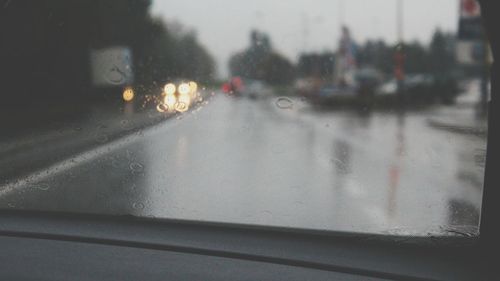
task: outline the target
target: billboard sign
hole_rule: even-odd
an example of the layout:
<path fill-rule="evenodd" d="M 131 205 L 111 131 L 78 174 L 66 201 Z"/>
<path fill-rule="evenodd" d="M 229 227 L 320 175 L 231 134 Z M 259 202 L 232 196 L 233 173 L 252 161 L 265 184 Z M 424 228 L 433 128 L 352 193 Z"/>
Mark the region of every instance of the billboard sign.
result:
<path fill-rule="evenodd" d="M 480 6 L 476 0 L 460 0 L 460 13 L 458 33 L 458 40 L 483 40 L 484 34 L 480 14 Z"/>
<path fill-rule="evenodd" d="M 130 85 L 133 81 L 132 56 L 130 48 L 118 46 L 91 50 L 90 58 L 92 83 L 94 86 L 101 87 L 123 86 Z"/>

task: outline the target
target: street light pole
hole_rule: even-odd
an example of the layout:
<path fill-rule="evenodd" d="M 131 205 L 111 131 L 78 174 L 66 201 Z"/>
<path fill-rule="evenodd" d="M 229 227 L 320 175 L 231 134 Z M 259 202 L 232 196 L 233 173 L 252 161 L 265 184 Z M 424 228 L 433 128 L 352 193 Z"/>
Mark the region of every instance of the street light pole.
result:
<path fill-rule="evenodd" d="M 404 102 L 404 49 L 403 42 L 404 44 L 403 29 L 403 0 L 397 0 L 396 18 L 397 32 L 397 44 L 395 54 L 395 77 L 397 81 L 397 85 L 398 97 L 400 102 Z"/>
<path fill-rule="evenodd" d="M 403 41 L 403 0 L 397 0 L 397 16 L 396 14 L 397 20 L 397 39 L 399 44 L 401 44 Z"/>
<path fill-rule="evenodd" d="M 309 25 L 308 18 L 307 14 L 303 12 L 302 15 L 302 21 L 303 41 L 303 45 L 302 47 L 304 55 L 306 53 L 308 48 L 309 32 Z"/>
<path fill-rule="evenodd" d="M 341 27 L 344 23 L 344 4 L 343 0 L 339 0 L 339 12 L 338 10 L 339 14 L 338 16 L 339 20 L 339 26 Z"/>

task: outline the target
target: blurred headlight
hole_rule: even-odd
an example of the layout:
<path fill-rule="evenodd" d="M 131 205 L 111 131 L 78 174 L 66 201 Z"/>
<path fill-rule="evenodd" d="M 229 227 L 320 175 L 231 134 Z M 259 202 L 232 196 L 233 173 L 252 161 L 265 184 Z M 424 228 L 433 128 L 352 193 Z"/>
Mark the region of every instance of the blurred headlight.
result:
<path fill-rule="evenodd" d="M 197 91 L 197 83 L 193 81 L 189 82 L 188 84 L 192 93 L 196 93 Z"/>
<path fill-rule="evenodd" d="M 176 104 L 177 100 L 176 96 L 169 94 L 164 97 L 164 105 L 166 105 L 169 110 L 174 109 L 174 105 Z"/>
<path fill-rule="evenodd" d="M 184 95 L 189 94 L 190 90 L 190 86 L 188 84 L 184 83 L 183 83 L 178 86 L 178 90 L 179 94 L 180 94 Z"/>
<path fill-rule="evenodd" d="M 178 103 L 182 103 L 188 106 L 191 104 L 191 99 L 189 95 L 180 95 L 178 98 Z"/>
<path fill-rule="evenodd" d="M 175 94 L 176 90 L 176 86 L 172 83 L 169 83 L 164 86 L 164 91 L 167 95 L 171 95 Z"/>
<path fill-rule="evenodd" d="M 124 101 L 128 101 L 126 102 L 133 100 L 134 96 L 134 92 L 132 88 L 130 87 L 126 87 L 123 92 L 123 94 L 122 96 Z"/>

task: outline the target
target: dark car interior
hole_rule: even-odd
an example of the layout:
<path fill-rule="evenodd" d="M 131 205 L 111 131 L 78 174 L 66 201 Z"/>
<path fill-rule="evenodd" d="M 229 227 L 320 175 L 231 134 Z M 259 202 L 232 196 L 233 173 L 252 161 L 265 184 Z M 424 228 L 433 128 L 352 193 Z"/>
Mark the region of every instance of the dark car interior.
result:
<path fill-rule="evenodd" d="M 498 225 L 500 210 L 500 191 L 496 183 L 500 181 L 498 170 L 500 166 L 499 138 L 500 124 L 498 97 L 499 85 L 498 63 L 494 63 L 491 72 L 491 99 L 489 103 L 489 128 L 484 189 L 479 236 L 473 237 L 459 233 L 452 237 L 403 237 L 395 235 L 387 235 L 305 230 L 293 228 L 261 227 L 243 224 L 230 224 L 167 219 L 138 218 L 133 216 L 92 215 L 22 210 L 0 210 L 0 280 L 290 280 L 496 280 L 500 274 L 498 254 L 500 233 Z M 499 23 L 500 9 L 497 1 L 480 0 L 484 26 L 489 38 L 494 57 L 499 57 L 500 40 Z M 13 71 L 22 71 L 23 65 L 12 69 L 15 59 L 0 55 L 0 59 L 8 62 L 0 67 L 1 74 Z M 28 28 L 22 24 L 0 28 L 0 38 L 8 38 L 5 32 Z M 46 87 L 59 87 L 56 80 Z M 34 70 L 34 80 L 38 79 L 39 70 Z M 0 12 L 0 24 L 4 25 L 2 18 L 5 12 Z M 30 52 L 29 45 L 25 45 L 24 54 Z M 70 85 L 81 81 L 64 81 Z M 0 44 L 5 44 L 4 39 L 0 39 Z"/>

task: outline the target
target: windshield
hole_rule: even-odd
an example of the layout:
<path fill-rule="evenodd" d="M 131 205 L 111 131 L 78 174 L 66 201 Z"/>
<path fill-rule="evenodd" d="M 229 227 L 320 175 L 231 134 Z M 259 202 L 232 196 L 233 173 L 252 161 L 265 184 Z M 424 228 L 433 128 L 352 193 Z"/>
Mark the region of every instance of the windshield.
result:
<path fill-rule="evenodd" d="M 192 0 L 18 1 L 1 0 L 0 5 L 0 124 L 0 209 L 120 215 L 319 230 L 402 235 L 477 235 L 482 197 L 487 130 L 488 70 L 492 59 L 480 23 L 479 5 L 474 1 L 446 0 L 436 1 L 312 0 L 276 1 Z"/>

